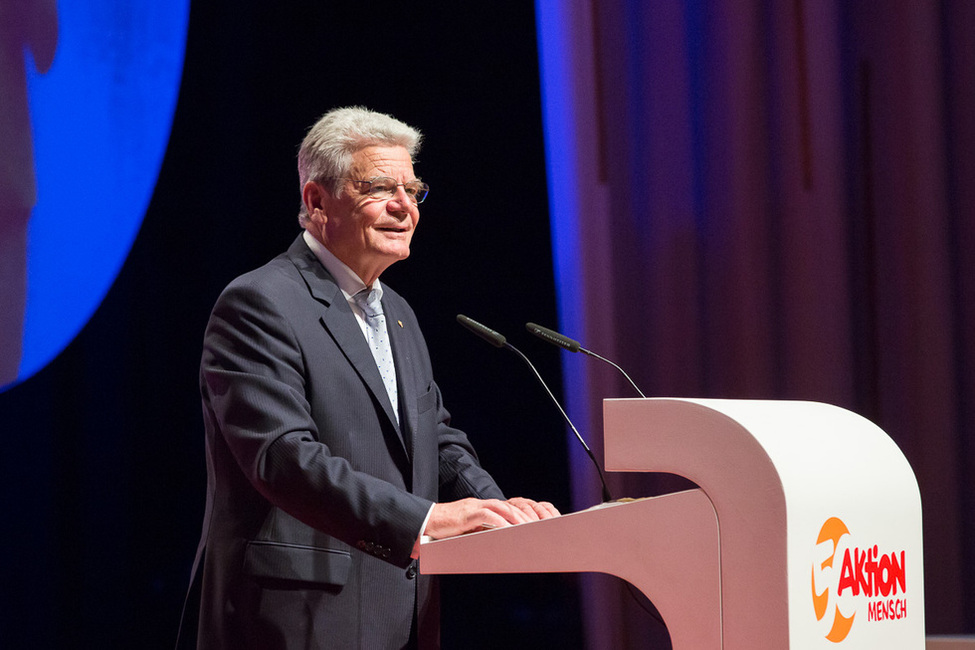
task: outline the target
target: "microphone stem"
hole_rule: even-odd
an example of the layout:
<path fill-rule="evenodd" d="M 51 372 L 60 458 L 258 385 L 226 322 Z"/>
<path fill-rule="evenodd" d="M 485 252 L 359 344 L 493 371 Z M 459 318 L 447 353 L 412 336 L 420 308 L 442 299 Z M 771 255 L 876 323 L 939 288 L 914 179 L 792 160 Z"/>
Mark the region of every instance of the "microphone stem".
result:
<path fill-rule="evenodd" d="M 568 424 L 588 455 L 590 459 L 596 468 L 602 485 L 602 497 L 604 502 L 612 501 L 612 497 L 606 483 L 604 474 L 592 451 L 574 425 L 559 402 L 555 397 L 531 361 L 519 350 L 510 344 L 506 342 L 502 345 L 508 349 L 515 353 L 525 362 L 535 375 L 552 401 L 556 406 Z"/>
<path fill-rule="evenodd" d="M 598 354 L 580 346 L 579 351 L 598 359 L 611 365 L 615 368 L 625 377 L 640 396 L 642 398 L 647 398 L 644 394 L 632 379 L 618 364 L 608 359 L 603 357 Z"/>

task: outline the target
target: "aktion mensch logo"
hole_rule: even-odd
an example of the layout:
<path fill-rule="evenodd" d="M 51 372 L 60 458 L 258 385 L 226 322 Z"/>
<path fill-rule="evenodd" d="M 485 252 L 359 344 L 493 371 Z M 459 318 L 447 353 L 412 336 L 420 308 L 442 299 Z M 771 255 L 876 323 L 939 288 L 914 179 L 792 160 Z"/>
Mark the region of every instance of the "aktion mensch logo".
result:
<path fill-rule="evenodd" d="M 823 630 L 825 638 L 834 643 L 841 643 L 846 639 L 855 625 L 873 625 L 906 618 L 909 614 L 906 594 L 907 576 L 907 556 L 905 550 L 884 548 L 870 540 L 860 540 L 853 535 L 842 520 L 833 516 L 822 525 L 816 544 L 818 558 L 824 559 L 812 563 L 811 582 L 813 611 Z"/>

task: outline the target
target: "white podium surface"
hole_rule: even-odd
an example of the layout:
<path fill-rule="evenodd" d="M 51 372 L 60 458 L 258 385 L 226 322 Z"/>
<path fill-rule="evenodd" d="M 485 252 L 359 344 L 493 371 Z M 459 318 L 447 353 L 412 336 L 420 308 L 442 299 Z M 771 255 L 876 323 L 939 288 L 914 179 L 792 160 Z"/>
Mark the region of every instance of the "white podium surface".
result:
<path fill-rule="evenodd" d="M 924 649 L 923 569 L 920 497 L 914 475 L 900 450 L 880 428 L 852 412 L 822 403 L 746 400 L 622 399 L 604 401 L 605 461 L 607 471 L 668 472 L 693 480 L 701 489 L 583 511 L 555 519 L 422 544 L 419 569 L 425 573 L 466 573 L 599 571 L 623 577 L 644 592 L 661 611 L 676 650 L 891 649 Z"/>
<path fill-rule="evenodd" d="M 666 622 L 674 647 L 699 648 L 719 648 L 721 643 L 719 547 L 717 521 L 710 500 L 698 489 L 631 502 L 607 504 L 557 518 L 424 543 L 420 555 L 420 572 L 440 574 L 479 573 L 600 572 L 615 575 L 628 581 L 650 598 Z"/>

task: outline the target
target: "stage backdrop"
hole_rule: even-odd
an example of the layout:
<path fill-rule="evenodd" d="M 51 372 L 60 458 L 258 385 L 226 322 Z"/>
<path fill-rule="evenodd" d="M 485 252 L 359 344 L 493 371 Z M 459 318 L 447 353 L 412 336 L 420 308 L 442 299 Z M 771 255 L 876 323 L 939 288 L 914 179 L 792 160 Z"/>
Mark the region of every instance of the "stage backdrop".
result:
<path fill-rule="evenodd" d="M 876 421 L 902 448 L 918 477 L 924 510 L 926 620 L 929 633 L 975 632 L 975 305 L 975 32 L 975 3 L 898 1 L 620 0 L 562 3 L 539 0 L 538 7 L 550 195 L 562 331 L 627 367 L 648 395 L 820 400 L 845 407 Z M 592 648 L 643 647 L 661 632 L 618 585 L 592 579 L 583 593 L 587 635 Z M 614 370 L 565 354 L 565 382 L 572 415 L 590 431 L 600 431 L 602 397 L 633 395 Z M 616 494 L 640 496 L 678 487 L 681 482 L 628 475 L 610 479 Z M 584 457 L 573 454 L 575 505 L 588 506 L 598 499 L 598 487 Z"/>
<path fill-rule="evenodd" d="M 202 521 L 205 492 L 204 442 L 197 376 L 204 327 L 217 294 L 232 278 L 282 253 L 299 232 L 296 151 L 307 127 L 332 106 L 360 104 L 394 114 L 427 133 L 416 170 L 431 185 L 410 259 L 393 266 L 383 278 L 410 300 L 423 326 L 446 404 L 506 493 L 546 498 L 570 510 L 563 421 L 519 359 L 472 336 L 453 320 L 461 312 L 497 328 L 533 357 L 544 375 L 560 390 L 559 353 L 524 332 L 524 322 L 556 323 L 533 5 L 519 0 L 446 6 L 439 2 L 342 3 L 307 0 L 271 3 L 254 0 L 205 0 L 190 5 L 182 80 L 168 147 L 141 228 L 112 222 L 119 235 L 138 233 L 116 279 L 86 326 L 51 364 L 0 394 L 0 514 L 5 522 L 0 547 L 0 648 L 171 648 Z M 574 578 L 568 576 L 471 577 L 443 580 L 445 647 L 534 647 L 582 647 Z M 87 227 L 120 198 L 100 183 L 77 189 L 74 180 L 96 174 L 95 157 L 70 164 L 41 189 L 58 208 L 54 221 L 70 245 L 50 263 L 68 280 L 82 272 L 88 252 L 109 257 L 100 246 L 105 228 Z M 125 2 L 86 4 L 90 14 L 155 39 L 169 26 Z M 78 124 L 78 112 L 94 97 L 96 80 L 56 104 L 67 126 L 64 148 L 94 136 L 109 114 Z M 115 57 L 140 44 L 99 30 L 94 43 Z M 120 170 L 142 179 L 154 176 L 158 163 L 125 156 Z M 142 79 L 172 62 L 155 58 L 138 70 Z M 118 145 L 139 144 L 121 133 L 110 137 Z M 147 196 L 140 193 L 128 207 L 144 209 Z M 171 95 L 149 96 L 160 111 Z"/>
<path fill-rule="evenodd" d="M 33 375 L 62 351 L 91 317 L 119 272 L 138 231 L 153 191 L 168 141 L 182 72 L 189 6 L 189 0 L 160 3 L 143 0 L 102 0 L 72 1 L 38 0 L 3 4 L 0 8 L 0 391 Z M 24 214 L 14 224 L 8 213 L 15 208 Z"/>

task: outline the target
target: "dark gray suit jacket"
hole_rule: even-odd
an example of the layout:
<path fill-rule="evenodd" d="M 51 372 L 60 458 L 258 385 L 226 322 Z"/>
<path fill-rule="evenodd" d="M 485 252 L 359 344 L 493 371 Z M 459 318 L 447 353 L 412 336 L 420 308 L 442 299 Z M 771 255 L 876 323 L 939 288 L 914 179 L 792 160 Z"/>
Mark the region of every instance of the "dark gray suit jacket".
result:
<path fill-rule="evenodd" d="M 421 646 L 438 644 L 436 595 L 430 578 L 418 575 L 410 554 L 431 503 L 468 497 L 505 498 L 493 480 L 481 467 L 465 434 L 451 427 L 433 376 L 428 352 L 413 311 L 399 295 L 385 286 L 383 303 L 396 366 L 402 426 L 398 427 L 375 362 L 352 311 L 334 280 L 299 236 L 286 253 L 232 282 L 219 297 L 206 330 L 201 375 L 208 470 L 207 510 L 197 563 L 203 556 L 199 648 L 399 648 L 407 644 L 416 610 Z"/>

